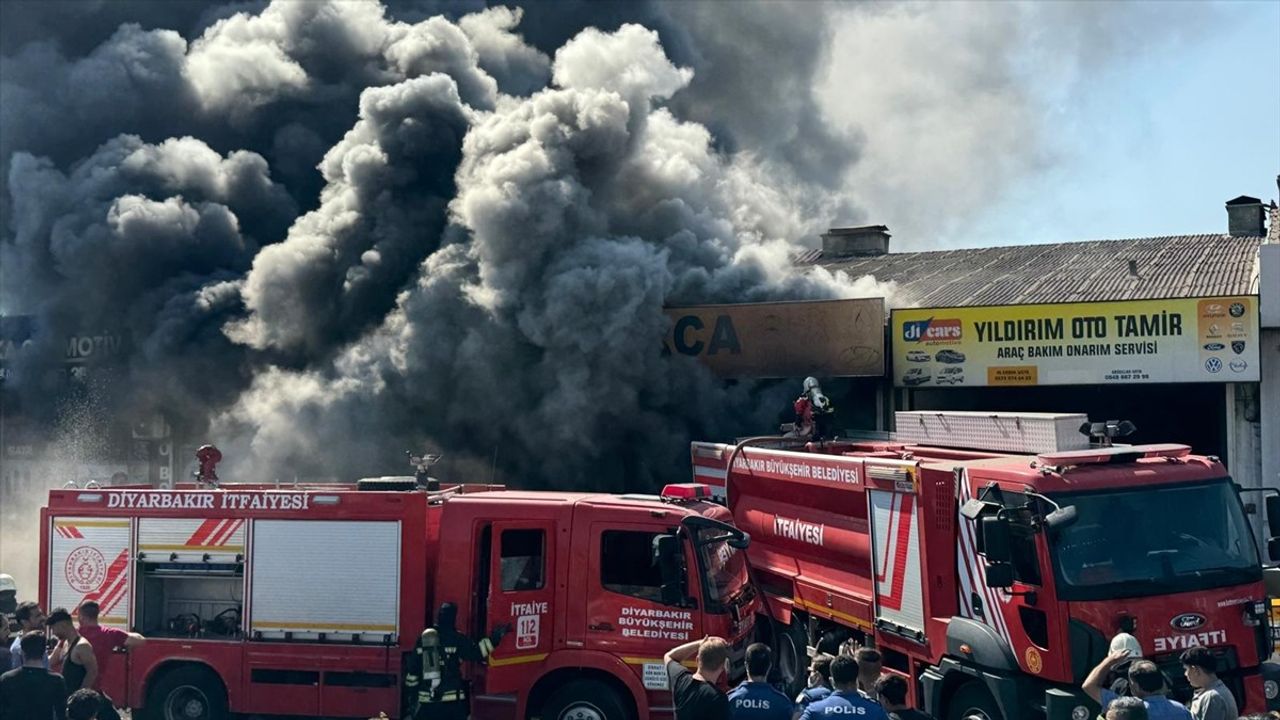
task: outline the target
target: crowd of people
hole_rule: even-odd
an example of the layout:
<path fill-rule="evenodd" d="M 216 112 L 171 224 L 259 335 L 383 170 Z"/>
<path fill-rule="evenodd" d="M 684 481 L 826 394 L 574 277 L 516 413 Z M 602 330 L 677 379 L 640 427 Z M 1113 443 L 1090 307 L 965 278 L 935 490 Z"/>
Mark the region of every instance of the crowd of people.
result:
<path fill-rule="evenodd" d="M 768 681 L 773 662 L 770 647 L 758 642 L 746 648 L 747 679 L 726 694 L 718 687 L 729 668 L 730 646 L 723 638 L 710 637 L 678 646 L 664 656 L 677 720 L 815 720 L 832 716 L 856 716 L 870 720 L 933 720 L 927 713 L 909 707 L 910 685 L 905 675 L 883 671 L 882 657 L 876 649 L 845 645 L 837 655 L 820 654 L 811 661 L 807 687 L 793 700 Z M 1155 663 L 1139 656 L 1137 641 L 1114 643 L 1111 651 L 1088 675 L 1081 689 L 1101 707 L 1100 720 L 1280 720 L 1280 713 L 1241 716 L 1233 695 L 1217 674 L 1217 660 L 1209 649 L 1197 647 L 1186 650 L 1180 657 L 1184 675 L 1195 693 L 1188 707 L 1168 697 L 1170 681 Z M 686 663 L 696 665 L 691 672 Z"/>
<path fill-rule="evenodd" d="M 98 602 L 86 601 L 79 606 L 76 619 L 66 608 L 56 608 L 47 615 L 36 602 L 24 602 L 17 605 L 14 615 L 18 627 L 14 637 L 10 638 L 9 619 L 0 614 L 0 720 L 120 720 L 114 704 L 99 688 L 99 682 L 108 668 L 115 648 L 134 648 L 146 641 L 141 635 L 101 626 L 98 621 L 100 609 Z"/>

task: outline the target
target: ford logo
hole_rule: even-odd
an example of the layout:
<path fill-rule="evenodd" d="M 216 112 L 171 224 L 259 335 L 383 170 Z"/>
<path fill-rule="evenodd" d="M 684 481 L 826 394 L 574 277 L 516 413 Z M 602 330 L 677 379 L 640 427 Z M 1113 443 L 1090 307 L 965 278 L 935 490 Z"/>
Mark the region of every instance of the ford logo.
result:
<path fill-rule="evenodd" d="M 1225 345 L 1221 343 L 1208 343 L 1203 346 L 1205 350 L 1212 351 L 1220 351 L 1225 349 Z"/>
<path fill-rule="evenodd" d="M 1196 613 L 1184 613 L 1173 618 L 1170 623 L 1171 627 L 1177 630 L 1193 630 L 1201 627 L 1205 625 L 1207 621 L 1204 615 Z"/>

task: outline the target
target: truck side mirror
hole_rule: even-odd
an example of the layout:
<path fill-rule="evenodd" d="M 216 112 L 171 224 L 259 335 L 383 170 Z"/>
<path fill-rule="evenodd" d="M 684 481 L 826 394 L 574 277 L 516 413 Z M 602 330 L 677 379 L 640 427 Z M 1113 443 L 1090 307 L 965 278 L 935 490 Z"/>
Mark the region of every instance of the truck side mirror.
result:
<path fill-rule="evenodd" d="M 664 604 L 676 606 L 682 605 L 687 595 L 686 581 L 679 538 L 675 535 L 667 534 L 656 537 L 654 544 L 654 559 L 661 571 L 661 599 Z"/>
<path fill-rule="evenodd" d="M 985 568 L 986 574 L 986 586 L 990 588 L 1009 588 L 1013 586 L 1014 578 L 1013 566 L 1009 563 L 1001 562 L 999 563 L 988 563 Z"/>
<path fill-rule="evenodd" d="M 986 516 L 979 519 L 980 538 L 982 542 L 982 551 L 989 563 L 1008 563 L 1012 558 L 1011 539 L 1009 525 L 1007 521 L 1002 518 L 991 516 Z"/>
<path fill-rule="evenodd" d="M 1271 537 L 1280 536 L 1280 495 L 1274 494 L 1268 494 L 1265 498 L 1265 504 L 1269 534 Z"/>
<path fill-rule="evenodd" d="M 1267 542 L 1267 546 L 1268 556 L 1271 561 L 1280 561 L 1280 537 L 1272 537 Z"/>

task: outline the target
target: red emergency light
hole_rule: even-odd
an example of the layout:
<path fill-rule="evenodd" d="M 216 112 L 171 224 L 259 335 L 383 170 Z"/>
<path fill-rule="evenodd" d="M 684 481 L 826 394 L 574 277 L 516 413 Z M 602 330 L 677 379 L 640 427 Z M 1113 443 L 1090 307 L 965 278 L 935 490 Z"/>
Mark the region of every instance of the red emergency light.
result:
<path fill-rule="evenodd" d="M 705 499 L 711 496 L 711 489 L 708 485 L 697 483 L 684 483 L 682 484 L 669 484 L 665 486 L 661 492 L 661 497 L 670 500 L 679 500 L 688 501 Z"/>

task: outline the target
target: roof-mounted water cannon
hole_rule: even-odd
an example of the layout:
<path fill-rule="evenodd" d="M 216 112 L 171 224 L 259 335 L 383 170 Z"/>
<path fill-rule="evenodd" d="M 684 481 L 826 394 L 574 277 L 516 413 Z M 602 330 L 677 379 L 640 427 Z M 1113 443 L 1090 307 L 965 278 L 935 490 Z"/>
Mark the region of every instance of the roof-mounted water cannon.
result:
<path fill-rule="evenodd" d="M 1127 437 L 1136 431 L 1136 425 L 1127 420 L 1108 420 L 1103 422 L 1084 422 L 1079 429 L 1080 433 L 1090 438 L 1097 447 L 1111 447 L 1115 437 Z"/>
<path fill-rule="evenodd" d="M 439 479 L 429 476 L 429 469 L 441 460 L 444 455 L 425 453 L 419 456 L 414 455 L 411 450 L 406 452 L 409 462 L 414 469 L 414 476 L 418 486 L 429 491 L 438 491 L 440 487 Z"/>
<path fill-rule="evenodd" d="M 200 466 L 193 474 L 198 486 L 203 487 L 207 485 L 215 488 L 219 487 L 219 481 L 216 471 L 216 467 L 223 457 L 219 449 L 209 443 L 197 449 L 195 456 Z"/>

